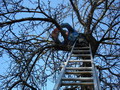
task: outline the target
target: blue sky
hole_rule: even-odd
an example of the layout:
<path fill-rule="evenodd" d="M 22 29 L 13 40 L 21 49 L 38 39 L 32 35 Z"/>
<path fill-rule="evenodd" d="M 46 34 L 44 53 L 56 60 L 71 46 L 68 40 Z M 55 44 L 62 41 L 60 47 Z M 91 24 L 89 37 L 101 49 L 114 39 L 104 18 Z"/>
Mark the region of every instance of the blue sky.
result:
<path fill-rule="evenodd" d="M 0 74 L 4 76 L 4 75 L 7 71 L 9 67 L 10 63 L 10 59 L 6 53 L 5 54 L 4 53 L 2 57 L 0 57 Z M 52 90 L 54 86 L 54 85 L 51 81 L 51 79 L 48 79 L 47 83 L 47 87 L 44 89 L 42 90 Z M 57 0 L 57 2 L 54 0 L 50 0 L 51 1 L 51 5 L 52 7 L 56 7 L 58 3 L 60 3 L 64 1 L 64 2 L 67 0 L 63 1 L 65 0 Z M 34 7 L 35 4 L 28 3 L 28 1 L 27 0 L 24 0 L 25 2 L 21 4 L 30 8 L 34 8 L 35 6 Z M 21 14 L 20 12 L 16 17 L 17 19 L 18 17 L 18 19 L 22 17 L 23 18 L 27 16 L 28 17 L 30 17 L 32 15 L 28 13 Z M 15 27 L 14 26 L 14 31 L 17 35 L 17 31 L 15 31 L 19 28 Z M 47 4 L 47 2 L 48 0 L 40 0 Z M 37 14 L 35 15 L 39 17 L 39 14 Z M 18 90 L 14 88 L 13 90 Z M 35 1 L 37 0 L 33 0 L 31 1 Z"/>
<path fill-rule="evenodd" d="M 1 57 L 0 58 L 0 74 L 5 74 L 5 71 L 6 73 L 8 66 L 9 68 L 10 59 L 7 54 L 5 54 Z M 59 3 L 62 3 L 67 4 L 65 3 L 69 1 L 67 0 L 50 0 L 51 1 L 50 5 L 53 7 L 57 7 Z M 28 3 L 27 0 L 23 0 L 26 2 L 22 3 L 24 6 L 30 7 L 28 8 L 33 8 L 37 6 L 34 4 Z M 16 17 L 16 18 L 27 17 L 25 16 L 29 17 L 32 15 L 29 13 L 25 13 L 23 14 L 19 13 Z M 48 79 L 48 83 L 47 86 L 48 84 L 47 88 L 46 86 L 47 90 L 52 90 L 52 89 L 54 85 L 51 81 L 51 79 Z M 70 18 L 72 17 L 70 17 L 66 18 L 63 22 L 67 23 L 65 22 L 67 22 L 72 25 L 72 20 Z M 19 28 L 15 27 L 14 28 L 14 32 L 17 33 L 17 29 Z M 40 0 L 42 1 L 47 4 L 49 4 L 47 2 L 48 0 Z M 108 28 L 103 25 L 100 26 L 104 27 L 101 29 L 106 29 Z M 80 28 L 79 27 L 75 27 L 75 29 L 80 30 Z M 38 16 L 39 18 L 39 15 L 42 16 L 39 14 L 34 15 L 37 17 Z M 105 49 L 101 50 L 102 54 L 104 50 L 105 52 Z M 39 31 L 33 33 L 38 34 L 36 33 L 41 31 Z M 38 27 L 38 31 L 40 28 L 42 27 Z M 106 30 L 103 30 L 103 34 L 104 32 Z M 30 0 L 33 1 L 37 1 L 35 0 Z M 100 59 L 99 58 L 99 61 L 97 60 L 99 63 Z M 107 20 L 105 19 L 104 19 L 105 21 Z M 101 34 L 101 33 L 97 33 L 100 34 Z M 103 65 L 105 64 L 104 62 Z M 99 30 L 97 31 L 99 32 Z M 109 48 L 108 46 L 107 48 Z M 14 90 L 16 90 L 15 88 Z"/>

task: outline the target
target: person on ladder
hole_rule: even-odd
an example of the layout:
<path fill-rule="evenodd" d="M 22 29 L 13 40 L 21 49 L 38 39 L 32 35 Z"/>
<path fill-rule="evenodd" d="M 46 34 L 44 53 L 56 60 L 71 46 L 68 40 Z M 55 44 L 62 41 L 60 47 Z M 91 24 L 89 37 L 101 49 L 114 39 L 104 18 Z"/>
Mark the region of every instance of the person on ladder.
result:
<path fill-rule="evenodd" d="M 80 42 L 83 43 L 81 42 L 85 43 L 83 45 L 87 44 L 87 41 L 84 35 L 85 34 L 79 33 L 75 30 L 67 23 L 62 23 L 61 26 L 63 28 L 67 28 L 68 31 L 63 30 L 67 38 L 66 40 L 65 38 L 63 39 L 68 41 L 59 42 L 61 41 L 58 39 L 58 38 L 60 31 L 58 28 L 55 28 L 52 32 L 51 37 L 52 35 L 52 38 L 56 44 L 68 44 L 72 45 L 77 38 L 80 38 L 78 39 L 79 44 Z M 82 38 L 82 41 L 79 40 L 80 39 Z"/>

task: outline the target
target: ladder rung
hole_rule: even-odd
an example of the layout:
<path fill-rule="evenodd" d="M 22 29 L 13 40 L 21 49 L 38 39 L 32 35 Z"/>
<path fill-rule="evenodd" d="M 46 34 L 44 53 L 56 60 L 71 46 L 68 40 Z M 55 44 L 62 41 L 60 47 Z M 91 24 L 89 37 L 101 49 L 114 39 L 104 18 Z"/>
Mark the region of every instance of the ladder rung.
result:
<path fill-rule="evenodd" d="M 86 56 L 90 56 L 90 54 L 72 54 L 73 57 L 77 57 Z"/>
<path fill-rule="evenodd" d="M 91 67 L 66 67 L 67 70 L 91 70 L 93 68 Z"/>
<path fill-rule="evenodd" d="M 74 47 L 74 49 L 89 49 L 89 47 Z"/>
<path fill-rule="evenodd" d="M 83 77 L 85 78 L 81 77 L 83 78 L 62 78 L 63 81 L 93 81 L 93 78 L 91 77 Z"/>
<path fill-rule="evenodd" d="M 69 62 L 91 62 L 91 60 L 69 60 Z"/>
<path fill-rule="evenodd" d="M 90 50 L 73 50 L 73 52 L 90 52 Z"/>
<path fill-rule="evenodd" d="M 68 74 L 92 74 L 92 71 L 83 71 L 77 72 L 79 71 L 74 72 L 70 72 L 66 71 L 65 73 Z"/>
<path fill-rule="evenodd" d="M 73 47 L 76 48 L 85 48 L 85 49 L 90 47 Z"/>
<path fill-rule="evenodd" d="M 62 83 L 62 86 L 67 86 L 80 85 L 94 85 L 94 83 L 92 82 L 82 82 L 78 83 Z"/>

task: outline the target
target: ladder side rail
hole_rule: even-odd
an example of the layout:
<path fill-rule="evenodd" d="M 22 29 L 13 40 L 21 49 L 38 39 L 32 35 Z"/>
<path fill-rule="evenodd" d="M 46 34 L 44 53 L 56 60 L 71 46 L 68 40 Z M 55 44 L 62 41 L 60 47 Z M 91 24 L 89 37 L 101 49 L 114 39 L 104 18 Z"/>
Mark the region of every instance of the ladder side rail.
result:
<path fill-rule="evenodd" d="M 97 90 L 101 90 L 99 81 L 95 67 L 95 65 L 93 59 L 92 52 L 90 44 L 89 45 L 90 49 L 91 61 L 92 67 L 93 71 L 92 69 L 93 73 L 94 85 L 94 89 Z"/>
<path fill-rule="evenodd" d="M 97 68 L 96 67 L 94 63 L 95 70 L 95 74 L 97 78 L 95 79 L 97 79 L 97 83 L 99 90 L 101 90 L 100 83 L 98 76 Z"/>
<path fill-rule="evenodd" d="M 76 43 L 76 41 L 75 41 L 72 47 L 70 54 L 67 59 L 64 66 L 61 71 L 60 73 L 60 77 L 58 78 L 57 82 L 54 87 L 53 90 L 59 90 L 59 89 L 61 85 L 61 81 L 63 76 L 64 76 L 65 70 L 67 66 L 68 62 L 69 61 L 73 51 L 74 47 Z"/>
<path fill-rule="evenodd" d="M 93 65 L 93 75 L 94 77 L 93 78 L 95 79 L 94 83 L 95 81 L 94 86 L 95 84 L 95 90 L 101 90 L 100 84 L 97 72 L 94 62 Z"/>

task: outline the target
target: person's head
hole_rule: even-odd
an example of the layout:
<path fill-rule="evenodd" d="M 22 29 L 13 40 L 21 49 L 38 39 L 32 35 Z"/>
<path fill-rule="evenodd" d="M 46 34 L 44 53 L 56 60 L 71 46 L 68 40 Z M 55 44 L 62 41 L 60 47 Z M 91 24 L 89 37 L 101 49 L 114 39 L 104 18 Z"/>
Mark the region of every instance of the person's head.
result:
<path fill-rule="evenodd" d="M 63 31 L 65 34 L 66 35 L 68 36 L 68 31 L 64 30 Z"/>

